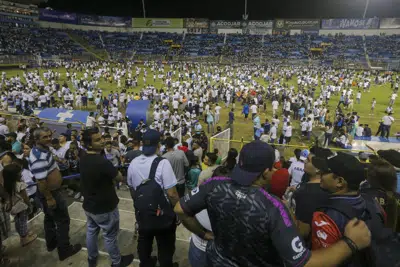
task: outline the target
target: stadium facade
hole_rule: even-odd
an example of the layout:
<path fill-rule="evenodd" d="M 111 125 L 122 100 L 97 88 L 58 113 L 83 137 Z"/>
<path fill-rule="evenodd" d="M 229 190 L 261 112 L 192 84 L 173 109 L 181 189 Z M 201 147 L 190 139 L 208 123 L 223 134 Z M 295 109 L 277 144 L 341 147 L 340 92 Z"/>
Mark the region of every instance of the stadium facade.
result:
<path fill-rule="evenodd" d="M 391 36 L 388 41 L 393 44 L 400 44 L 400 18 L 353 18 L 331 19 L 290 19 L 278 18 L 274 20 L 239 20 L 235 21 L 186 18 L 139 18 L 87 15 L 47 9 L 40 9 L 36 6 L 10 3 L 6 1 L 1 1 L 0 24 L 4 27 L 18 28 L 19 31 L 27 31 L 31 28 L 51 29 L 58 34 L 65 36 L 84 48 L 68 55 L 59 53 L 41 54 L 18 53 L 10 54 L 4 51 L 0 57 L 2 64 L 35 63 L 40 64 L 44 61 L 59 60 L 85 60 L 102 59 L 125 60 L 157 60 L 168 61 L 175 60 L 215 62 L 228 64 L 237 63 L 262 63 L 274 61 L 283 64 L 329 64 L 336 67 L 359 68 L 377 68 L 387 70 L 396 70 L 400 68 L 399 46 L 393 45 L 395 52 L 373 49 L 368 46 L 383 40 L 376 40 L 377 36 Z M 282 43 L 284 47 L 299 43 L 299 48 L 277 53 L 274 45 L 278 42 Z M 126 44 L 121 48 L 113 44 L 111 40 L 119 40 Z M 95 44 L 86 35 L 91 35 L 99 41 Z M 346 45 L 345 50 L 342 44 L 347 42 L 354 42 L 353 46 Z M 150 44 L 160 42 L 157 48 Z M 338 35 L 352 37 L 333 38 Z M 206 45 L 213 42 L 212 46 Z M 283 36 L 281 40 L 277 36 Z M 105 52 L 99 54 L 100 50 Z"/>

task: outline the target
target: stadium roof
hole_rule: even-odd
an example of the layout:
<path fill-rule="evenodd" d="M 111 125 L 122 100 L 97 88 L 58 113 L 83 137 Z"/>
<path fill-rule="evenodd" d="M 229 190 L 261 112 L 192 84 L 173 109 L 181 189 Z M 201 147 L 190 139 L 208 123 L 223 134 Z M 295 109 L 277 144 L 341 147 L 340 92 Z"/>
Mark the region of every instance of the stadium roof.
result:
<path fill-rule="evenodd" d="M 277 18 L 359 18 L 363 16 L 366 0 L 293 0 L 267 1 L 247 0 L 248 4 L 248 12 L 250 20 L 261 20 Z M 164 1 L 166 0 L 143 0 L 145 4 L 147 17 L 172 18 L 189 18 L 187 17 L 232 20 L 237 20 L 241 19 L 244 12 L 245 0 L 208 0 L 198 1 L 176 0 Z M 75 12 L 89 14 L 142 17 L 142 0 L 116 0 L 112 1 L 86 0 L 48 0 L 48 5 L 55 9 Z M 400 7 L 399 0 L 369 0 L 370 2 L 368 11 L 365 17 L 398 17 L 400 13 Z"/>

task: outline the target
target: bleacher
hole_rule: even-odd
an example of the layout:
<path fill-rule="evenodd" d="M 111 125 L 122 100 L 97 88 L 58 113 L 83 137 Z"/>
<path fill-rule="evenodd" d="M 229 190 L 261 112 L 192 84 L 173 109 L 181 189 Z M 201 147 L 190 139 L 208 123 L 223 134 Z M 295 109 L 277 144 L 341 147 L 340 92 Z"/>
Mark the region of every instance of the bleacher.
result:
<path fill-rule="evenodd" d="M 102 32 L 101 34 L 105 47 L 105 49 L 109 52 L 111 59 L 115 59 L 132 58 L 134 51 L 138 50 L 140 39 L 140 33 L 122 33 Z"/>
<path fill-rule="evenodd" d="M 185 56 L 216 56 L 220 55 L 221 49 L 224 45 L 224 35 L 212 34 L 186 34 L 181 54 Z"/>

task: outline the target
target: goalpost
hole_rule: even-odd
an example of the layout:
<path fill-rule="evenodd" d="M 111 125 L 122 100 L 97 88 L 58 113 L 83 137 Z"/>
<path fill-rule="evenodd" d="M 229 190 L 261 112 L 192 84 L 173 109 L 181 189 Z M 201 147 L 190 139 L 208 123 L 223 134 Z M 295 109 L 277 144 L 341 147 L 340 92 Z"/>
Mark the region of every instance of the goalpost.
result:
<path fill-rule="evenodd" d="M 211 137 L 210 142 L 210 152 L 213 152 L 215 148 L 217 148 L 222 159 L 222 160 L 226 160 L 230 147 L 230 139 L 231 135 L 230 128 L 229 128 Z"/>
<path fill-rule="evenodd" d="M 178 129 L 172 132 L 171 131 L 171 136 L 178 139 L 179 140 L 179 144 L 182 144 L 182 128 L 178 128 Z"/>

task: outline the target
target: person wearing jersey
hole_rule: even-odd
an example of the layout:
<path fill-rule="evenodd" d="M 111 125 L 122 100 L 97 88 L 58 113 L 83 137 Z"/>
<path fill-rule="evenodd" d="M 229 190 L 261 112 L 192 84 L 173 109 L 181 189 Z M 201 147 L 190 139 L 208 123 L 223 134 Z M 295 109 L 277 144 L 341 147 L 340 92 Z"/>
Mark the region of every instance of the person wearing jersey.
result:
<path fill-rule="evenodd" d="M 331 194 L 326 203 L 313 214 L 311 226 L 312 251 L 330 247 L 338 242 L 342 239 L 346 224 L 349 222 L 350 218 L 344 211 L 351 207 L 352 213 L 354 213 L 354 217 L 361 218 L 365 218 L 365 214 L 369 214 L 371 223 L 368 224 L 373 240 L 379 235 L 378 229 L 381 229 L 384 221 L 384 213 L 382 209 L 374 199 L 362 195 L 358 192 L 360 185 L 366 178 L 364 165 L 352 155 L 341 152 L 337 152 L 324 159 L 316 157 L 312 158 L 312 164 L 322 173 L 321 180 L 321 188 L 327 191 Z M 354 257 L 344 266 L 366 266 L 363 257 Z"/>
<path fill-rule="evenodd" d="M 186 195 L 175 205 L 175 211 L 180 217 L 185 227 L 190 231 L 203 239 L 208 240 L 206 251 L 208 267 L 241 267 L 288 266 L 327 267 L 336 266 L 352 255 L 351 246 L 361 249 L 369 245 L 370 233 L 364 222 L 354 219 L 346 227 L 345 238 L 330 248 L 314 252 L 308 250 L 299 234 L 286 206 L 276 197 L 268 193 L 264 188 L 269 184 L 273 173 L 272 168 L 275 161 L 274 149 L 269 145 L 261 141 L 254 141 L 245 145 L 240 153 L 239 162 L 232 172 L 231 177 L 212 177 Z M 195 218 L 196 214 L 205 209 L 209 212 L 212 232 L 203 228 Z"/>

